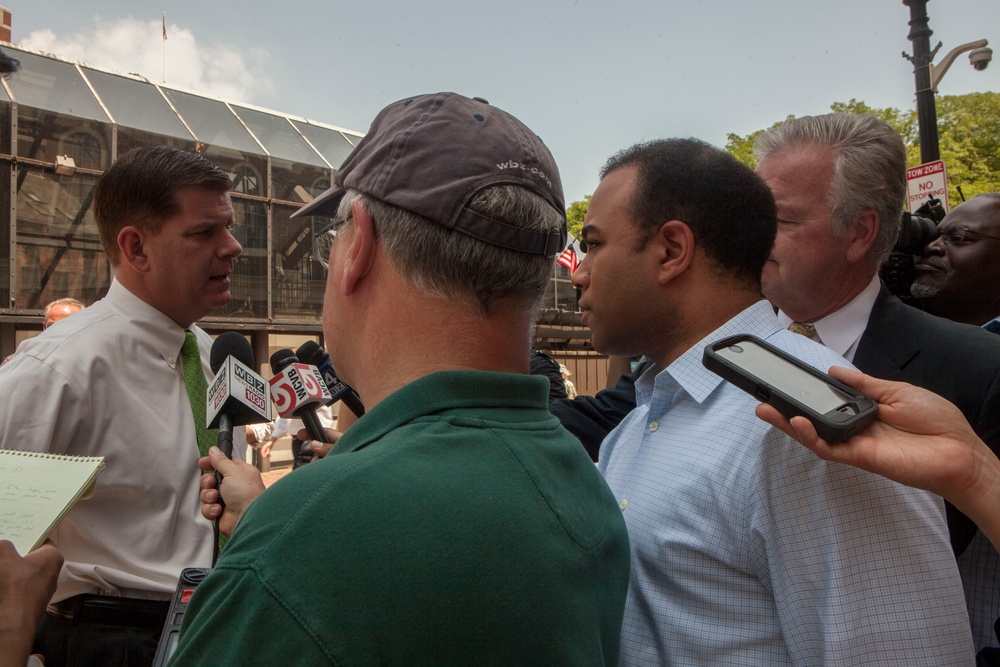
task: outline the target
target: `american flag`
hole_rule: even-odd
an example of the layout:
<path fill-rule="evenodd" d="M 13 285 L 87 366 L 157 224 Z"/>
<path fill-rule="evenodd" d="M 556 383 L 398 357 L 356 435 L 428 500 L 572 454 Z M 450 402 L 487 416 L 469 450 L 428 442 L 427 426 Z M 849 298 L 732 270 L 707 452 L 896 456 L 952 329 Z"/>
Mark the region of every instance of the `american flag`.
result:
<path fill-rule="evenodd" d="M 572 275 L 575 272 L 583 258 L 583 254 L 580 248 L 579 241 L 574 237 L 570 235 L 568 247 L 556 258 L 556 262 L 567 268 Z"/>

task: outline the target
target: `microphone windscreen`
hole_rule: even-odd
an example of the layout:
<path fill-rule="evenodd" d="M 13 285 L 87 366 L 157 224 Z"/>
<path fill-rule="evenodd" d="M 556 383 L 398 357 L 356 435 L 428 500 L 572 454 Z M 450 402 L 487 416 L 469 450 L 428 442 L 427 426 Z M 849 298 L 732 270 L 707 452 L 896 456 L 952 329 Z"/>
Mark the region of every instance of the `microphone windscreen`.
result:
<path fill-rule="evenodd" d="M 273 373 L 278 374 L 288 366 L 293 363 L 300 361 L 293 350 L 287 349 L 280 349 L 273 353 L 270 358 L 270 365 Z"/>
<path fill-rule="evenodd" d="M 325 354 L 317 342 L 312 340 L 307 340 L 297 349 L 296 354 L 301 362 L 319 366 L 324 361 L 323 357 Z"/>
<path fill-rule="evenodd" d="M 249 368 L 254 369 L 254 355 L 250 344 L 242 334 L 235 332 L 225 332 L 214 340 L 210 355 L 210 366 L 213 373 L 217 373 L 227 358 L 232 356 Z"/>

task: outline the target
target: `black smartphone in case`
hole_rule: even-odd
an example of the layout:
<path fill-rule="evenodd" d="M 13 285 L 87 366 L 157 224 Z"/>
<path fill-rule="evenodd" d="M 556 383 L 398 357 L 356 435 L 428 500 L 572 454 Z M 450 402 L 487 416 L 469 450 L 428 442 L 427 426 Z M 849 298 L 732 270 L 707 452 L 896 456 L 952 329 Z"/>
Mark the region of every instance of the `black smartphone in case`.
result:
<path fill-rule="evenodd" d="M 820 437 L 831 443 L 842 442 L 867 427 L 877 416 L 878 406 L 874 400 L 800 360 L 754 336 L 743 334 L 726 338 L 706 346 L 703 357 L 705 367 L 756 398 L 773 406 L 786 417 L 803 416 L 811 421 Z"/>

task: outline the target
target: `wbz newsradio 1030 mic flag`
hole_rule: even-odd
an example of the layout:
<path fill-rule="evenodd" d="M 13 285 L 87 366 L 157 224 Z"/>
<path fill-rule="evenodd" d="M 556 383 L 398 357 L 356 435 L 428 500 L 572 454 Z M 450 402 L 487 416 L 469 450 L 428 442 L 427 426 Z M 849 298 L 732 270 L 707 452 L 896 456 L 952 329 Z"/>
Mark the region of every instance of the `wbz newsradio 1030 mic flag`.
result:
<path fill-rule="evenodd" d="M 236 332 L 228 332 L 219 336 L 214 342 L 211 350 L 210 365 L 216 375 L 208 389 L 206 404 L 206 423 L 208 428 L 219 428 L 218 446 L 230 459 L 232 454 L 232 428 L 236 426 L 270 421 L 270 407 L 264 379 L 252 370 L 254 363 L 253 353 L 249 343 L 244 336 Z"/>
<path fill-rule="evenodd" d="M 271 398 L 280 417 L 290 416 L 302 419 L 311 439 L 323 442 L 327 440 L 325 430 L 316 413 L 316 408 L 327 404 L 332 397 L 317 367 L 312 365 L 302 363 L 291 349 L 281 349 L 272 354 L 270 362 L 274 375 L 269 381 Z"/>

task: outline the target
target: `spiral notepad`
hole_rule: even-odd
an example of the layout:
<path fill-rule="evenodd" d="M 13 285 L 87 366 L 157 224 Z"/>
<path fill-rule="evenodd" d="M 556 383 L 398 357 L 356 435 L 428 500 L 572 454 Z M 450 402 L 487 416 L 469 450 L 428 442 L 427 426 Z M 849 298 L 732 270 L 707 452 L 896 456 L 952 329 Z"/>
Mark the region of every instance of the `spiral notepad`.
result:
<path fill-rule="evenodd" d="M 92 495 L 97 475 L 104 469 L 104 457 L 79 457 L 0 449 L 0 539 L 10 540 L 22 556 L 42 543 L 74 504 L 80 499 Z"/>

